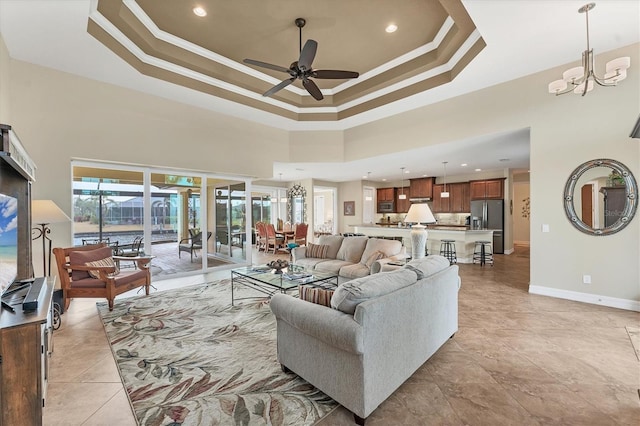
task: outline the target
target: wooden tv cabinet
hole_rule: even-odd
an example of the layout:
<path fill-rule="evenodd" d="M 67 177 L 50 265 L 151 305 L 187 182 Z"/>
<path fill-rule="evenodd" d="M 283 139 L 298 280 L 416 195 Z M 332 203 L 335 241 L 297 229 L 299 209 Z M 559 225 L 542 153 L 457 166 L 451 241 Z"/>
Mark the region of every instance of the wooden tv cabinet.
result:
<path fill-rule="evenodd" d="M 15 312 L 3 309 L 0 316 L 0 426 L 19 425 L 29 426 L 34 425 L 42 425 L 42 417 L 48 377 L 48 363 L 52 348 L 52 297 L 55 278 L 35 278 L 43 281 L 43 294 L 40 298 L 37 311 L 24 312 L 20 306 L 14 306 Z"/>

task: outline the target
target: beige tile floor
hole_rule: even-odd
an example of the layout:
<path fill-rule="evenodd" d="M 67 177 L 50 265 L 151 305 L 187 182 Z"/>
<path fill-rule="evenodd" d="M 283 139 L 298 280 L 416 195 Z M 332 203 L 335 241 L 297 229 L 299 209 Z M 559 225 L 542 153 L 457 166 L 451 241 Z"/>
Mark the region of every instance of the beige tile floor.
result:
<path fill-rule="evenodd" d="M 640 363 L 631 340 L 638 342 L 637 332 L 630 337 L 626 327 L 637 330 L 640 325 L 640 313 L 631 312 L 528 294 L 529 261 L 527 248 L 517 248 L 515 255 L 497 256 L 495 266 L 460 265 L 461 282 L 459 332 L 368 418 L 367 425 L 636 425 L 640 424 Z M 44 419 L 44 425 L 136 425 L 124 391 L 93 300 L 77 299 L 63 316 L 63 326 L 54 333 L 54 347 Z M 230 276 L 227 269 L 208 276 L 199 275 L 155 282 L 158 291 Z M 352 418 L 346 410 L 340 407 L 321 421 L 319 425 L 352 425 Z M 258 255 L 256 263 L 268 258 Z"/>

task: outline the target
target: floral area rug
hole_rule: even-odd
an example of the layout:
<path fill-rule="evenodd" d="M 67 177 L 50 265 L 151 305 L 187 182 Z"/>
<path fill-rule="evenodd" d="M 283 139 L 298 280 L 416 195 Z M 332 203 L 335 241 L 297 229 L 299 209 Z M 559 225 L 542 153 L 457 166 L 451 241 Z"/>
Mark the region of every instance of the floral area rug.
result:
<path fill-rule="evenodd" d="M 109 312 L 106 303 L 98 303 L 98 309 L 126 390 L 139 425 L 149 426 L 172 425 L 311 425 L 335 408 L 337 403 L 294 374 L 283 374 L 276 358 L 276 321 L 266 301 L 253 302 L 231 307 L 230 279 L 217 282 L 154 293 L 150 295 L 117 300 L 113 311 Z"/>

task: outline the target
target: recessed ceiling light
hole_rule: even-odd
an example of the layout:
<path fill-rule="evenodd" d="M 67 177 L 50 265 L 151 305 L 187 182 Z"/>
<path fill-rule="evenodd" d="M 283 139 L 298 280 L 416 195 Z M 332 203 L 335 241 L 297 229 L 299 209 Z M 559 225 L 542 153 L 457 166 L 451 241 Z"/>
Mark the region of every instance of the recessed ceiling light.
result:
<path fill-rule="evenodd" d="M 426 174 L 421 175 L 424 177 L 428 177 L 428 175 Z"/>
<path fill-rule="evenodd" d="M 398 28 L 398 26 L 394 24 L 389 24 L 385 29 L 385 30 L 387 33 L 391 33 L 395 32 Z"/>
<path fill-rule="evenodd" d="M 409 174 L 411 172 L 409 170 L 405 170 L 404 172 L 405 174 Z"/>
<path fill-rule="evenodd" d="M 201 17 L 203 17 L 207 15 L 207 13 L 205 9 L 199 6 L 194 8 L 193 9 L 193 13 L 198 16 Z"/>
<path fill-rule="evenodd" d="M 469 165 L 467 163 L 463 163 L 462 162 L 461 167 L 466 167 Z"/>
<path fill-rule="evenodd" d="M 508 158 L 502 158 L 498 160 L 500 161 L 498 162 L 507 162 L 511 160 Z"/>
<path fill-rule="evenodd" d="M 385 178 L 384 178 L 381 180 L 385 182 L 388 180 Z"/>
<path fill-rule="evenodd" d="M 474 170 L 477 172 L 480 172 L 481 170 L 482 169 L 478 168 Z"/>
<path fill-rule="evenodd" d="M 366 179 L 369 177 L 367 176 L 362 176 L 362 179 Z"/>

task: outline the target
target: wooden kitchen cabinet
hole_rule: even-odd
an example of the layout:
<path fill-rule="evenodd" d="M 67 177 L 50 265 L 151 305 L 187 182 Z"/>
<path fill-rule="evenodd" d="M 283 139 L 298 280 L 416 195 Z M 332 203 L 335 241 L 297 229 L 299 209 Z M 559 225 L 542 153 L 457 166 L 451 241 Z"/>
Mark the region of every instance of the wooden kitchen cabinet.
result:
<path fill-rule="evenodd" d="M 449 211 L 453 213 L 470 213 L 470 187 L 469 183 L 454 183 L 447 186 L 450 193 L 449 204 Z"/>
<path fill-rule="evenodd" d="M 440 184 L 433 186 L 432 211 L 435 213 L 470 213 L 469 183 L 454 183 L 452 184 L 447 184 L 447 190 L 450 194 L 448 198 L 442 198 L 441 194 L 444 190 L 444 185 Z"/>
<path fill-rule="evenodd" d="M 377 191 L 377 201 L 380 202 L 393 202 L 395 197 L 396 189 L 394 188 L 378 188 Z"/>
<path fill-rule="evenodd" d="M 432 202 L 432 213 L 440 213 L 449 212 L 449 205 L 450 201 L 449 198 L 442 198 L 441 194 L 443 191 L 443 184 L 437 184 L 432 187 L 433 191 Z"/>
<path fill-rule="evenodd" d="M 398 198 L 396 202 L 396 213 L 407 213 L 410 207 L 411 203 L 409 197 L 410 199 L 410 193 L 409 188 L 404 188 L 401 190 L 396 188 L 396 193 L 398 196 L 402 193 L 404 193 L 407 197 L 404 199 L 400 199 Z"/>
<path fill-rule="evenodd" d="M 495 179 L 474 181 L 470 181 L 470 200 L 493 199 L 504 199 L 504 177 L 499 179 Z"/>
<path fill-rule="evenodd" d="M 428 177 L 426 178 L 422 178 L 410 179 L 410 187 L 409 191 L 411 195 L 411 198 L 433 198 L 433 188 L 435 181 L 435 177 Z"/>

